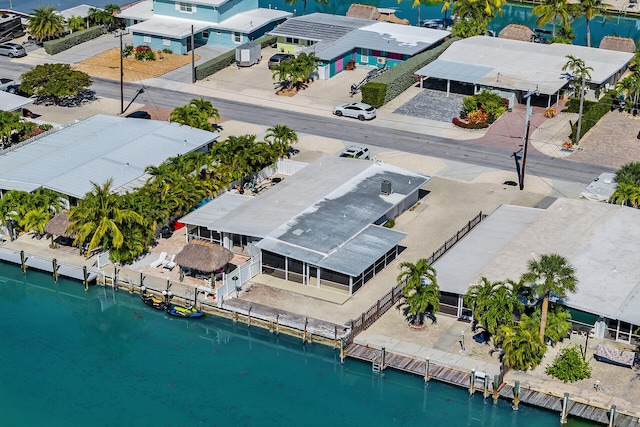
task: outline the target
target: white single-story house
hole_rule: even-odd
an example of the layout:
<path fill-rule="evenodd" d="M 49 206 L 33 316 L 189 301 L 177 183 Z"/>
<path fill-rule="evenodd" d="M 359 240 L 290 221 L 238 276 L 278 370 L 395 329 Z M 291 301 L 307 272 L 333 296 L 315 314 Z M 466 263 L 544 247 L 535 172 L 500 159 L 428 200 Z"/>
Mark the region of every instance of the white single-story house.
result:
<path fill-rule="evenodd" d="M 518 280 L 527 270 L 528 262 L 545 254 L 556 253 L 565 257 L 573 267 L 578 280 L 577 292 L 571 293 L 560 302 L 570 309 L 574 324 L 588 332 L 593 328 L 596 337 L 605 337 L 628 343 L 634 338 L 638 339 L 637 329 L 640 324 L 640 277 L 637 272 L 638 242 L 640 238 L 640 210 L 627 207 L 584 200 L 558 199 L 546 209 L 503 205 L 485 219 L 434 264 L 445 304 L 441 305 L 444 311 L 459 317 L 469 317 L 472 311 L 464 306 L 462 297 L 470 287 L 485 277 L 491 281 Z"/>
<path fill-rule="evenodd" d="M 261 194 L 252 196 L 228 192 L 179 220 L 187 226 L 187 239 L 202 239 L 217 243 L 230 250 L 243 252 L 261 258 L 260 271 L 278 278 L 320 288 L 328 289 L 351 295 L 388 265 L 398 255 L 398 246 L 406 234 L 383 226 L 389 220 L 395 218 L 415 204 L 419 198 L 419 190 L 431 177 L 379 162 L 329 156 L 325 156 L 308 165 Z"/>
<path fill-rule="evenodd" d="M 121 193 L 143 186 L 149 176 L 144 171 L 149 166 L 158 166 L 168 158 L 193 152 L 208 150 L 219 136 L 219 134 L 164 121 L 134 119 L 104 115 L 96 115 L 87 119 L 79 121 L 58 130 L 53 130 L 19 144 L 0 151 L 0 196 L 8 190 L 34 191 L 40 188 L 51 189 L 67 196 L 71 204 L 93 189 L 91 182 L 101 184 L 112 177 L 114 191 Z"/>
<path fill-rule="evenodd" d="M 350 59 L 361 65 L 380 67 L 385 66 L 392 67 L 415 55 L 443 43 L 451 34 L 447 31 L 418 27 L 322 13 L 314 13 L 288 19 L 268 34 L 278 36 L 278 51 L 295 54 L 303 52 L 312 53 L 321 60 L 318 69 L 319 79 L 327 79 L 344 70 Z"/>
<path fill-rule="evenodd" d="M 559 43 L 545 44 L 484 36 L 476 36 L 453 42 L 441 56 L 415 73 L 421 78 L 423 86 L 426 79 L 439 79 L 447 81 L 447 91 L 449 91 L 451 81 L 474 85 L 474 93 L 484 88 L 500 92 L 504 98 L 522 102 L 524 94 L 537 89 L 541 96 L 546 96 L 548 106 L 556 102 L 562 91 L 571 84 L 562 68 L 568 62 L 567 55 L 584 60 L 586 66 L 592 67 L 587 98 L 595 98 L 596 91 L 603 93 L 621 79 L 633 57 L 632 53 Z"/>
<path fill-rule="evenodd" d="M 0 111 L 12 112 L 20 110 L 33 103 L 33 99 L 29 98 L 3 91 L 0 91 Z"/>

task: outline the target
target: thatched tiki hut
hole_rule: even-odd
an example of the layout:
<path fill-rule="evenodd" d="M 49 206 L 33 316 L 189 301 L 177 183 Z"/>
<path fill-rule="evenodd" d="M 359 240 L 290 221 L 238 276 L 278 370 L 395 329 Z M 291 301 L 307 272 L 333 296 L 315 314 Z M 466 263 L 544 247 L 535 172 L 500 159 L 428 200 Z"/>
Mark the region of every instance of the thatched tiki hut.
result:
<path fill-rule="evenodd" d="M 510 24 L 503 28 L 498 35 L 499 38 L 531 42 L 535 35 L 534 31 L 528 27 L 523 25 L 517 24 Z"/>
<path fill-rule="evenodd" d="M 67 210 L 63 210 L 52 218 L 45 226 L 44 231 L 51 236 L 51 241 L 52 247 L 54 242 L 54 236 L 59 236 L 64 237 L 70 239 L 74 239 L 75 235 L 68 233 L 67 230 L 70 224 L 69 218 Z"/>
<path fill-rule="evenodd" d="M 605 36 L 602 40 L 599 46 L 600 49 L 604 49 L 623 52 L 634 53 L 636 49 L 635 43 L 633 39 L 629 38 L 610 36 Z"/>
<path fill-rule="evenodd" d="M 233 259 L 233 253 L 227 249 L 219 245 L 199 240 L 194 240 L 185 246 L 176 256 L 174 261 L 181 267 L 205 273 L 211 273 L 222 268 Z"/>
<path fill-rule="evenodd" d="M 380 13 L 376 7 L 368 5 L 360 4 L 351 4 L 345 16 L 352 17 L 362 19 L 374 20 L 378 20 L 380 16 Z"/>

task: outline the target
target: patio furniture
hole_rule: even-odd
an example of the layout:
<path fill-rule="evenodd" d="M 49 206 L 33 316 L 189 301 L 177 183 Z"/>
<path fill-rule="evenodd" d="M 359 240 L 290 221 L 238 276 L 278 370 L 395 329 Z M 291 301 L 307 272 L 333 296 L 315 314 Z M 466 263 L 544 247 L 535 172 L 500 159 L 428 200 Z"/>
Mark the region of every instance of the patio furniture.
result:
<path fill-rule="evenodd" d="M 172 255 L 170 259 L 165 259 L 165 261 L 163 261 L 162 265 L 164 269 L 172 270 L 177 264 L 174 261 L 175 257 L 175 253 L 174 255 Z"/>
<path fill-rule="evenodd" d="M 162 264 L 165 260 L 167 256 L 167 252 L 163 252 L 165 251 L 161 252 L 159 258 L 155 261 L 154 261 L 149 265 L 153 268 L 156 268 Z"/>

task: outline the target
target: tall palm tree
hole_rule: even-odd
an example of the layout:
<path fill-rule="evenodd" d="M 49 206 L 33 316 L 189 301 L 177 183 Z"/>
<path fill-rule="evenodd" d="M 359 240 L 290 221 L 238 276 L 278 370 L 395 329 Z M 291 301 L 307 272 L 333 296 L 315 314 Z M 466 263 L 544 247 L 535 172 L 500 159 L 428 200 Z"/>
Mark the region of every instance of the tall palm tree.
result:
<path fill-rule="evenodd" d="M 593 67 L 587 66 L 584 60 L 580 58 L 576 57 L 572 55 L 566 55 L 567 61 L 562 67 L 562 71 L 568 71 L 571 79 L 575 80 L 576 96 L 583 90 L 583 85 L 591 79 L 591 71 L 593 71 Z"/>
<path fill-rule="evenodd" d="M 302 15 L 305 15 L 307 6 L 308 0 L 302 0 L 303 4 L 303 10 Z M 329 0 L 314 0 L 318 3 L 322 5 L 327 5 L 329 4 Z M 290 6 L 294 5 L 296 3 L 300 0 L 286 0 L 286 3 Z"/>
<path fill-rule="evenodd" d="M 562 26 L 568 26 L 573 18 L 576 14 L 577 4 L 572 4 L 567 0 L 543 0 L 541 3 L 533 7 L 531 12 L 535 15 L 539 15 L 536 21 L 536 25 L 543 26 L 551 21 L 552 25 L 552 37 L 556 37 L 556 27 L 559 19 Z"/>
<path fill-rule="evenodd" d="M 85 254 L 90 254 L 93 249 L 101 245 L 106 249 L 122 247 L 125 238 L 121 230 L 122 224 L 129 223 L 144 224 L 144 220 L 140 214 L 123 206 L 123 196 L 112 193 L 111 188 L 114 179 L 109 179 L 102 186 L 92 182 L 93 190 L 85 195 L 85 198 L 79 201 L 78 205 L 71 208 L 69 215 L 70 225 L 68 229 L 69 234 L 76 234 L 75 245 L 79 245 L 88 241 L 88 246 Z"/>
<path fill-rule="evenodd" d="M 400 264 L 401 272 L 397 277 L 397 282 L 404 285 L 402 290 L 408 309 L 407 313 L 412 320 L 413 324 L 418 325 L 423 323 L 424 315 L 431 307 L 431 312 L 436 313 L 439 309 L 439 304 L 440 294 L 436 276 L 436 270 L 430 265 L 426 259 L 423 258 L 418 260 L 415 264 L 408 262 L 403 262 Z"/>
<path fill-rule="evenodd" d="M 610 202 L 623 206 L 631 206 L 637 209 L 640 201 L 640 187 L 630 183 L 623 182 L 618 184 L 612 195 L 610 197 Z"/>
<path fill-rule="evenodd" d="M 612 4 L 605 3 L 601 0 L 580 0 L 579 6 L 579 10 L 581 14 L 585 16 L 586 21 L 586 25 L 587 47 L 591 47 L 591 40 L 590 23 L 593 18 L 597 15 L 603 15 L 606 9 L 613 9 L 614 7 Z"/>
<path fill-rule="evenodd" d="M 54 7 L 50 6 L 42 6 L 33 10 L 28 23 L 27 27 L 31 35 L 35 38 L 41 40 L 47 40 L 61 35 L 64 31 L 64 24 L 65 24 L 63 16 L 56 11 Z"/>
<path fill-rule="evenodd" d="M 549 299 L 551 292 L 559 298 L 564 298 L 568 292 L 575 292 L 577 288 L 577 280 L 575 276 L 575 271 L 566 258 L 558 254 L 542 254 L 539 260 L 530 260 L 528 266 L 528 271 L 522 277 L 523 283 L 531 283 L 538 296 L 542 296 L 541 318 L 539 336 L 542 343 L 544 339 L 549 305 Z"/>
<path fill-rule="evenodd" d="M 500 325 L 512 325 L 514 322 L 514 314 L 522 311 L 523 307 L 522 303 L 518 299 L 517 288 L 517 284 L 510 282 L 491 282 L 487 278 L 482 277 L 481 283 L 471 286 L 464 297 L 465 305 L 473 308 L 473 316 L 490 334 L 495 335 Z"/>
<path fill-rule="evenodd" d="M 569 320 L 571 317 L 570 313 L 560 306 L 555 305 L 549 310 L 547 319 L 544 340 L 546 341 L 550 340 L 557 343 L 564 339 L 571 330 L 573 326 Z M 530 316 L 523 316 L 520 320 L 520 325 L 533 331 L 537 331 L 541 322 L 541 309 L 537 308 Z"/>
<path fill-rule="evenodd" d="M 38 239 L 44 234 L 44 228 L 45 226 L 51 218 L 51 212 L 45 208 L 41 207 L 30 210 L 19 219 L 18 223 L 23 230 L 27 231 L 32 230 L 35 232 Z"/>
<path fill-rule="evenodd" d="M 540 362 L 546 351 L 546 346 L 542 343 L 537 331 L 525 327 L 527 315 L 523 315 L 524 323 L 512 326 L 503 325 L 499 327 L 496 340 L 500 342 L 504 352 L 504 363 L 514 369 L 524 371 L 535 368 Z"/>

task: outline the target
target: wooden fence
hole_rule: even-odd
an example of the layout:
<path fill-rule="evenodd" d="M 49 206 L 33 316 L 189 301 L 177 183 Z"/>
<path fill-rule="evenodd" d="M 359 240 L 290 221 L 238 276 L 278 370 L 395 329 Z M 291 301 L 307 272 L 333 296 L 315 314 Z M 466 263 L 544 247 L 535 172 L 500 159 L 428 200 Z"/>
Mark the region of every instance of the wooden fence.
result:
<path fill-rule="evenodd" d="M 369 327 L 387 311 L 402 298 L 402 289 L 405 283 L 403 282 L 395 286 L 367 310 L 358 317 L 350 321 L 350 331 L 345 340 L 345 344 L 351 344 L 357 335 Z M 480 212 L 476 216 L 469 221 L 466 225 L 459 230 L 429 257 L 427 260 L 431 265 L 440 258 L 470 231 L 484 219 L 487 215 Z"/>

